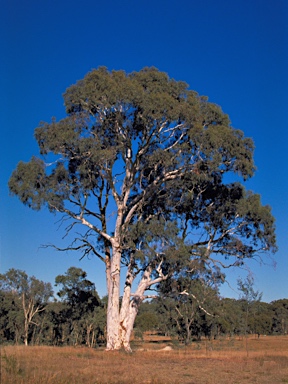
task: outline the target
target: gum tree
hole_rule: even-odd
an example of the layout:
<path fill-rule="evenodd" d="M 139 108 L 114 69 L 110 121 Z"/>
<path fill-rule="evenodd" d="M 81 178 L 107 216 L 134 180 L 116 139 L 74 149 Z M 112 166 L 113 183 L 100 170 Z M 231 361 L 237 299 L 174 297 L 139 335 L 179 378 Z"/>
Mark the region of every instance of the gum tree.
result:
<path fill-rule="evenodd" d="M 37 279 L 33 276 L 29 277 L 26 272 L 12 268 L 5 274 L 0 274 L 0 287 L 2 291 L 11 293 L 18 302 L 19 300 L 19 305 L 22 309 L 23 313 L 23 334 L 24 344 L 28 347 L 29 337 L 29 332 L 31 325 L 37 325 L 34 320 L 35 316 L 40 312 L 44 311 L 49 300 L 53 295 L 52 287 L 50 283 L 46 283 Z"/>
<path fill-rule="evenodd" d="M 73 334 L 74 338 L 74 344 L 77 344 L 84 329 L 87 335 L 86 341 L 88 346 L 90 346 L 90 333 L 93 333 L 96 326 L 95 321 L 97 318 L 101 319 L 101 314 L 104 310 L 94 284 L 88 280 L 86 272 L 79 268 L 74 267 L 70 267 L 64 275 L 58 275 L 55 279 L 55 285 L 62 289 L 57 292 L 57 294 L 67 306 L 66 318 L 70 328 L 70 334 Z"/>
<path fill-rule="evenodd" d="M 244 137 L 243 132 L 232 128 L 228 116 L 217 106 L 188 88 L 187 83 L 176 81 L 154 68 L 147 68 L 127 75 L 124 71 L 109 71 L 102 67 L 92 71 L 65 91 L 64 98 L 67 116 L 60 121 L 42 122 L 34 133 L 40 149 L 40 157 L 33 157 L 29 163 L 20 162 L 9 180 L 10 191 L 19 197 L 23 203 L 36 210 L 46 206 L 53 212 L 58 212 L 71 220 L 66 230 L 75 234 L 73 242 L 57 249 L 83 251 L 83 256 L 94 254 L 105 264 L 108 296 L 107 313 L 107 350 L 123 348 L 130 350 L 130 336 L 139 306 L 144 299 L 151 296 L 148 291 L 169 276 L 180 273 L 182 268 L 192 268 L 200 262 L 207 268 L 220 275 L 224 267 L 242 265 L 246 259 L 275 249 L 274 221 L 269 208 L 261 205 L 259 196 L 245 190 L 241 183 L 224 183 L 224 175 L 236 175 L 244 180 L 252 176 L 254 172 L 252 140 Z M 120 307 L 120 272 L 126 274 Z M 76 225 L 83 229 L 74 232 Z"/>

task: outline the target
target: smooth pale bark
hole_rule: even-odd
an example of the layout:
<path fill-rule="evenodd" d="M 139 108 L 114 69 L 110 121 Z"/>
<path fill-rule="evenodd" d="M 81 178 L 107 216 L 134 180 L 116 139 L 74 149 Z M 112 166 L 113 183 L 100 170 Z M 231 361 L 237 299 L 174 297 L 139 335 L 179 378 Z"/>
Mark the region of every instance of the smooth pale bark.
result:
<path fill-rule="evenodd" d="M 109 292 L 110 288 L 111 271 L 111 266 L 110 255 L 106 255 L 105 259 L 106 271 L 105 269 L 106 277 L 106 284 L 107 292 Z"/>
<path fill-rule="evenodd" d="M 133 323 L 131 324 L 130 318 L 131 314 L 131 308 L 130 310 L 131 302 L 130 300 L 131 296 L 131 289 L 134 278 L 129 266 L 126 276 L 123 298 L 122 299 L 120 315 L 119 331 L 119 335 L 120 339 L 122 345 L 126 351 L 131 351 L 130 344 L 130 338 L 131 334 L 134 324 L 135 319 L 138 309 L 135 315 Z M 130 335 L 127 343 L 127 336 L 128 332 Z"/>
<path fill-rule="evenodd" d="M 22 303 L 24 314 L 24 342 L 25 346 L 29 346 L 28 345 L 29 325 L 32 321 L 33 316 L 38 312 L 37 308 L 34 312 L 33 307 L 33 303 L 30 299 L 28 302 L 27 306 L 26 307 L 25 299 L 25 295 L 26 294 L 22 293 Z"/>
<path fill-rule="evenodd" d="M 111 273 L 110 277 L 107 314 L 107 344 L 106 349 L 107 351 L 119 349 L 123 347 L 127 352 L 131 352 L 130 341 L 131 335 L 133 330 L 134 324 L 140 305 L 145 298 L 144 294 L 146 289 L 152 284 L 150 277 L 152 269 L 148 267 L 142 277 L 134 294 L 131 293 L 132 284 L 135 277 L 132 272 L 130 266 L 128 268 L 120 311 L 119 304 L 119 300 L 120 292 L 119 288 L 120 278 L 120 262 L 121 252 L 117 249 L 113 251 L 113 257 L 111 263 Z"/>
<path fill-rule="evenodd" d="M 118 247 L 114 247 L 112 254 L 110 279 L 109 286 L 107 317 L 107 342 L 106 351 L 117 350 L 123 347 L 127 352 L 131 352 L 130 340 L 137 314 L 142 301 L 146 298 L 145 291 L 151 286 L 167 278 L 162 274 L 161 267 L 161 262 L 157 269 L 159 277 L 153 280 L 151 279 L 152 267 L 148 266 L 144 272 L 136 290 L 132 295 L 131 291 L 133 282 L 135 278 L 132 269 L 133 259 L 128 267 L 125 284 L 123 298 L 122 296 L 121 311 L 119 306 L 120 290 L 119 291 L 120 275 L 120 269 L 121 251 Z"/>
<path fill-rule="evenodd" d="M 129 305 L 126 311 L 126 315 L 122 321 L 121 319 L 120 326 L 120 332 L 121 344 L 125 350 L 125 351 L 130 352 L 132 351 L 130 345 L 130 340 L 134 325 L 135 320 L 139 309 L 139 307 L 143 300 L 143 297 L 139 296 L 135 296 L 130 300 Z"/>
<path fill-rule="evenodd" d="M 39 305 L 38 307 L 37 305 L 35 309 L 35 304 L 33 300 L 34 299 L 28 299 L 28 301 L 26 302 L 24 293 L 22 293 L 22 304 L 24 315 L 24 342 L 25 346 L 29 346 L 28 345 L 29 327 L 31 323 L 32 324 L 38 325 L 32 321 L 33 317 L 39 312 L 43 311 L 45 308 L 40 309 Z"/>
<path fill-rule="evenodd" d="M 22 305 L 24 313 L 24 342 L 25 346 L 28 346 L 28 340 L 29 322 L 29 310 L 30 304 L 27 309 L 26 307 L 25 300 L 25 295 L 26 294 L 22 293 Z"/>
<path fill-rule="evenodd" d="M 151 273 L 151 268 L 148 267 L 144 273 L 139 283 L 135 294 L 131 295 L 131 286 L 133 279 L 132 275 L 128 271 L 124 295 L 123 298 L 120 316 L 120 334 L 121 344 L 127 352 L 131 352 L 130 341 L 131 336 L 133 329 L 135 320 L 140 306 L 142 302 L 145 298 L 144 294 L 146 289 L 151 285 L 151 281 L 150 277 Z"/>
<path fill-rule="evenodd" d="M 24 331 L 24 345 L 27 346 L 28 346 L 28 328 L 29 326 L 27 321 L 26 320 L 25 318 Z"/>
<path fill-rule="evenodd" d="M 119 317 L 120 319 L 119 310 L 120 284 L 120 268 L 121 252 L 118 247 L 116 249 L 115 245 L 112 250 L 112 256 L 110 273 L 109 284 L 108 298 L 107 315 L 107 343 L 106 350 L 116 350 L 121 348 L 121 344 L 119 336 Z"/>

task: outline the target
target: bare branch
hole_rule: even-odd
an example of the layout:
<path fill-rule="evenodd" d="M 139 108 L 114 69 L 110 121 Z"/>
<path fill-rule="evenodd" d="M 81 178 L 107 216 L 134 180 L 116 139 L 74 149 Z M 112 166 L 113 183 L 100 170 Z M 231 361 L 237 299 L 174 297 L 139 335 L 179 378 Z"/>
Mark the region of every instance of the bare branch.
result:
<path fill-rule="evenodd" d="M 91 252 L 96 256 L 102 261 L 105 263 L 105 258 L 93 247 L 91 243 L 84 239 L 82 239 L 76 238 L 73 242 L 73 243 L 77 241 L 77 240 L 82 242 L 84 243 L 78 246 L 70 246 L 62 248 L 58 247 L 57 246 L 53 244 L 43 245 L 40 247 L 45 248 L 53 248 L 60 252 L 75 251 L 83 251 L 83 256 L 79 259 L 81 260 L 86 256 L 88 256 Z"/>
<path fill-rule="evenodd" d="M 186 290 L 183 291 L 178 294 L 183 295 L 185 295 L 190 296 L 196 300 L 197 302 L 198 307 L 208 315 L 212 317 L 215 317 L 215 315 L 211 314 L 206 310 L 202 306 L 197 298 L 194 294 L 186 292 L 188 291 Z"/>
<path fill-rule="evenodd" d="M 138 294 L 131 293 L 130 296 L 132 297 L 136 297 L 140 298 L 141 302 L 142 301 L 146 299 L 157 299 L 158 297 L 158 295 L 143 295 L 139 296 Z"/>

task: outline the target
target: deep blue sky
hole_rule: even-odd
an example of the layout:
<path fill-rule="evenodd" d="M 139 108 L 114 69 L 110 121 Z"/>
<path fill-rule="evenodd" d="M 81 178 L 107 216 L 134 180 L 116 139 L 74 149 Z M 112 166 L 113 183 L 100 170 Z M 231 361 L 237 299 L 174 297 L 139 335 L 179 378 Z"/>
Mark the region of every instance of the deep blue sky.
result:
<path fill-rule="evenodd" d="M 66 88 L 80 79 L 93 68 L 103 65 L 111 69 L 122 69 L 129 72 L 153 65 L 177 80 L 187 81 L 190 87 L 219 105 L 229 114 L 233 126 L 243 130 L 246 136 L 253 138 L 256 146 L 255 157 L 257 172 L 245 187 L 261 194 L 263 204 L 271 204 L 276 221 L 279 250 L 275 256 L 276 268 L 266 265 L 249 264 L 255 274 L 255 287 L 263 293 L 263 300 L 268 302 L 282 298 L 288 298 L 288 264 L 287 237 L 288 227 L 287 170 L 288 33 L 288 2 L 284 0 L 174 0 L 77 1 L 73 0 L 2 0 L 1 4 L 0 27 L 0 47 L 1 51 L 0 70 L 0 88 L 1 165 L 2 169 L 0 197 L 1 265 L 2 274 L 12 267 L 25 270 L 28 274 L 53 283 L 56 275 L 64 273 L 73 264 L 85 270 L 101 295 L 105 295 L 104 267 L 95 259 L 79 261 L 79 255 L 54 252 L 50 249 L 39 249 L 39 245 L 53 242 L 62 245 L 63 228 L 58 229 L 57 218 L 45 211 L 35 212 L 22 205 L 16 197 L 9 196 L 7 183 L 12 171 L 20 160 L 29 161 L 32 155 L 38 155 L 38 147 L 32 135 L 40 120 L 49 121 L 53 115 L 58 119 L 65 117 L 62 95 Z M 232 289 L 226 285 L 222 290 L 222 294 L 229 297 L 238 297 L 235 280 L 243 275 L 240 270 L 228 272 Z"/>

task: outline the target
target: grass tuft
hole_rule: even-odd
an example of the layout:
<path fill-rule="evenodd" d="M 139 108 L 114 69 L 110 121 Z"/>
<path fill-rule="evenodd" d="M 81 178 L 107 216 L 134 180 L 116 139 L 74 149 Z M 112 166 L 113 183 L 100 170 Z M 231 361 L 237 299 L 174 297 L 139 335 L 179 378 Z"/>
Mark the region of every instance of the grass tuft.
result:
<path fill-rule="evenodd" d="M 21 368 L 19 363 L 14 355 L 7 355 L 5 351 L 3 356 L 1 356 L 2 360 L 2 364 L 1 364 L 7 374 L 12 376 L 17 377 L 18 375 L 23 376 L 24 372 L 25 371 Z"/>

